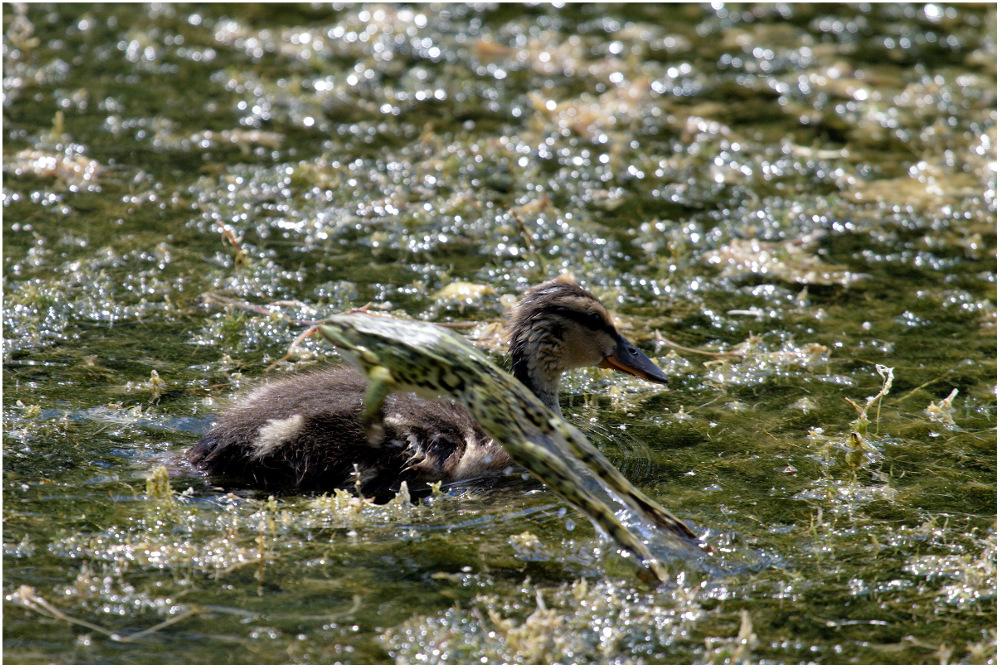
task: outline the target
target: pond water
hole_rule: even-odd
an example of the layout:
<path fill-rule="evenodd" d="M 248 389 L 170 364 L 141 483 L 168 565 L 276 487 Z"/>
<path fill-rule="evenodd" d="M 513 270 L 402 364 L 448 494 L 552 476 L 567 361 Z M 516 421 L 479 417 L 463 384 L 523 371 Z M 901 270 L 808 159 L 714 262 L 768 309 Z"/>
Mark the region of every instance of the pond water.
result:
<path fill-rule="evenodd" d="M 544 6 L 30 5 L 3 7 L 3 632 L 4 661 L 23 663 L 759 662 L 892 663 L 996 661 L 996 186 L 996 5 L 732 5 Z M 422 504 L 368 505 L 345 495 L 270 497 L 254 489 L 222 488 L 182 460 L 231 395 L 270 377 L 339 361 L 330 347 L 312 338 L 272 369 L 309 321 L 360 305 L 439 322 L 475 323 L 461 330 L 502 361 L 499 326 L 510 303 L 529 286 L 567 271 L 604 300 L 623 330 L 672 378 L 667 388 L 593 368 L 573 373 L 565 385 L 564 412 L 640 488 L 703 533 L 716 550 L 708 565 L 675 560 L 669 584 L 651 591 L 579 513 L 534 480 L 515 475 L 491 489 L 451 490 Z"/>

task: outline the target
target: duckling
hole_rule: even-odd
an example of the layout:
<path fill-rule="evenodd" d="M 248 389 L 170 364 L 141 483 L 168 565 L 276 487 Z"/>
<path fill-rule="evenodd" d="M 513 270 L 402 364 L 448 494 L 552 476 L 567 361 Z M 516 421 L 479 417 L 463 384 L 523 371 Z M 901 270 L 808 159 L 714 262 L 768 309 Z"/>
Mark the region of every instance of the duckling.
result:
<path fill-rule="evenodd" d="M 308 491 L 330 491 L 336 488 L 356 487 L 361 495 L 382 503 L 392 498 L 405 481 L 412 495 L 422 496 L 433 482 L 464 483 L 513 469 L 515 464 L 506 451 L 481 429 L 461 405 L 404 394 L 391 394 L 383 404 L 377 438 L 373 440 L 362 419 L 362 405 L 368 381 L 352 367 L 337 367 L 269 382 L 235 403 L 187 454 L 188 461 L 210 473 L 257 486 Z M 566 371 L 587 366 L 611 368 L 662 384 L 669 380 L 657 366 L 617 330 L 605 308 L 595 296 L 564 276 L 530 288 L 513 310 L 508 325 L 511 374 L 558 415 L 562 415 L 558 402 L 560 376 Z"/>

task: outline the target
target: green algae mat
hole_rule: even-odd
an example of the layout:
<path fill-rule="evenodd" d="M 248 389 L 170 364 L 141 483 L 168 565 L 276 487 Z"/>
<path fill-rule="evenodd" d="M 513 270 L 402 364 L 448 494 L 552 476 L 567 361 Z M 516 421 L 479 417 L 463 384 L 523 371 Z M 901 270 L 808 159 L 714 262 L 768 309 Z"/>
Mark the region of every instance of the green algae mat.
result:
<path fill-rule="evenodd" d="M 5 5 L 3 9 L 3 660 L 9 663 L 995 663 L 997 618 L 996 5 L 816 5 Z M 564 381 L 563 411 L 636 487 L 689 524 L 715 548 L 709 559 L 665 561 L 668 582 L 652 589 L 582 515 L 531 477 L 514 474 L 483 488 L 444 488 L 416 506 L 403 498 L 378 506 L 347 493 L 274 495 L 205 478 L 182 458 L 233 395 L 282 374 L 342 362 L 317 336 L 292 345 L 312 321 L 358 307 L 450 325 L 502 365 L 504 312 L 529 285 L 569 272 L 608 306 L 621 330 L 671 377 L 666 387 L 596 369 L 577 370 Z"/>

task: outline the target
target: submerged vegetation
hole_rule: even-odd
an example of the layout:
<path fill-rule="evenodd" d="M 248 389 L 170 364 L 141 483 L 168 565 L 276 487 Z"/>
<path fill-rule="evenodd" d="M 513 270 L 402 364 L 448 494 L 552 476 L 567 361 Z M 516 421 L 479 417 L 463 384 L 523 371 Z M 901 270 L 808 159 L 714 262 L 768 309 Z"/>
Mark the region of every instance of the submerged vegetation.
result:
<path fill-rule="evenodd" d="M 996 663 L 996 7 L 925 3 L 873 5 L 402 6 L 392 5 L 9 5 L 3 12 L 4 659 L 24 663 L 729 662 Z M 648 590 L 581 516 L 536 482 L 516 474 L 488 489 L 439 490 L 417 506 L 400 500 L 379 506 L 351 494 L 267 496 L 249 489 L 224 489 L 187 467 L 179 453 L 199 439 L 228 396 L 276 375 L 339 359 L 316 337 L 295 342 L 310 321 L 357 307 L 451 324 L 500 363 L 502 313 L 529 284 L 569 271 L 609 307 L 620 326 L 672 379 L 666 388 L 588 368 L 566 378 L 563 412 L 638 488 L 704 533 L 717 552 L 708 566 L 671 562 L 668 584 Z"/>

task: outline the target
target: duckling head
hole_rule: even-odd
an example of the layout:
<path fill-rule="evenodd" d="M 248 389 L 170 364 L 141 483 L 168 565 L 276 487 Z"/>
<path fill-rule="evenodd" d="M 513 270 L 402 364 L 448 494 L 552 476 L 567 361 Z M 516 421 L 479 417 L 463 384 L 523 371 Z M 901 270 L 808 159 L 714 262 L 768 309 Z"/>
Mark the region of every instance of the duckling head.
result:
<path fill-rule="evenodd" d="M 513 375 L 536 394 L 549 408 L 561 414 L 558 404 L 559 379 L 563 372 L 585 366 L 597 366 L 614 369 L 654 382 L 665 383 L 669 380 L 652 361 L 618 331 L 605 308 L 595 296 L 567 277 L 560 277 L 530 288 L 514 309 L 509 325 L 510 345 L 509 350 Z"/>

